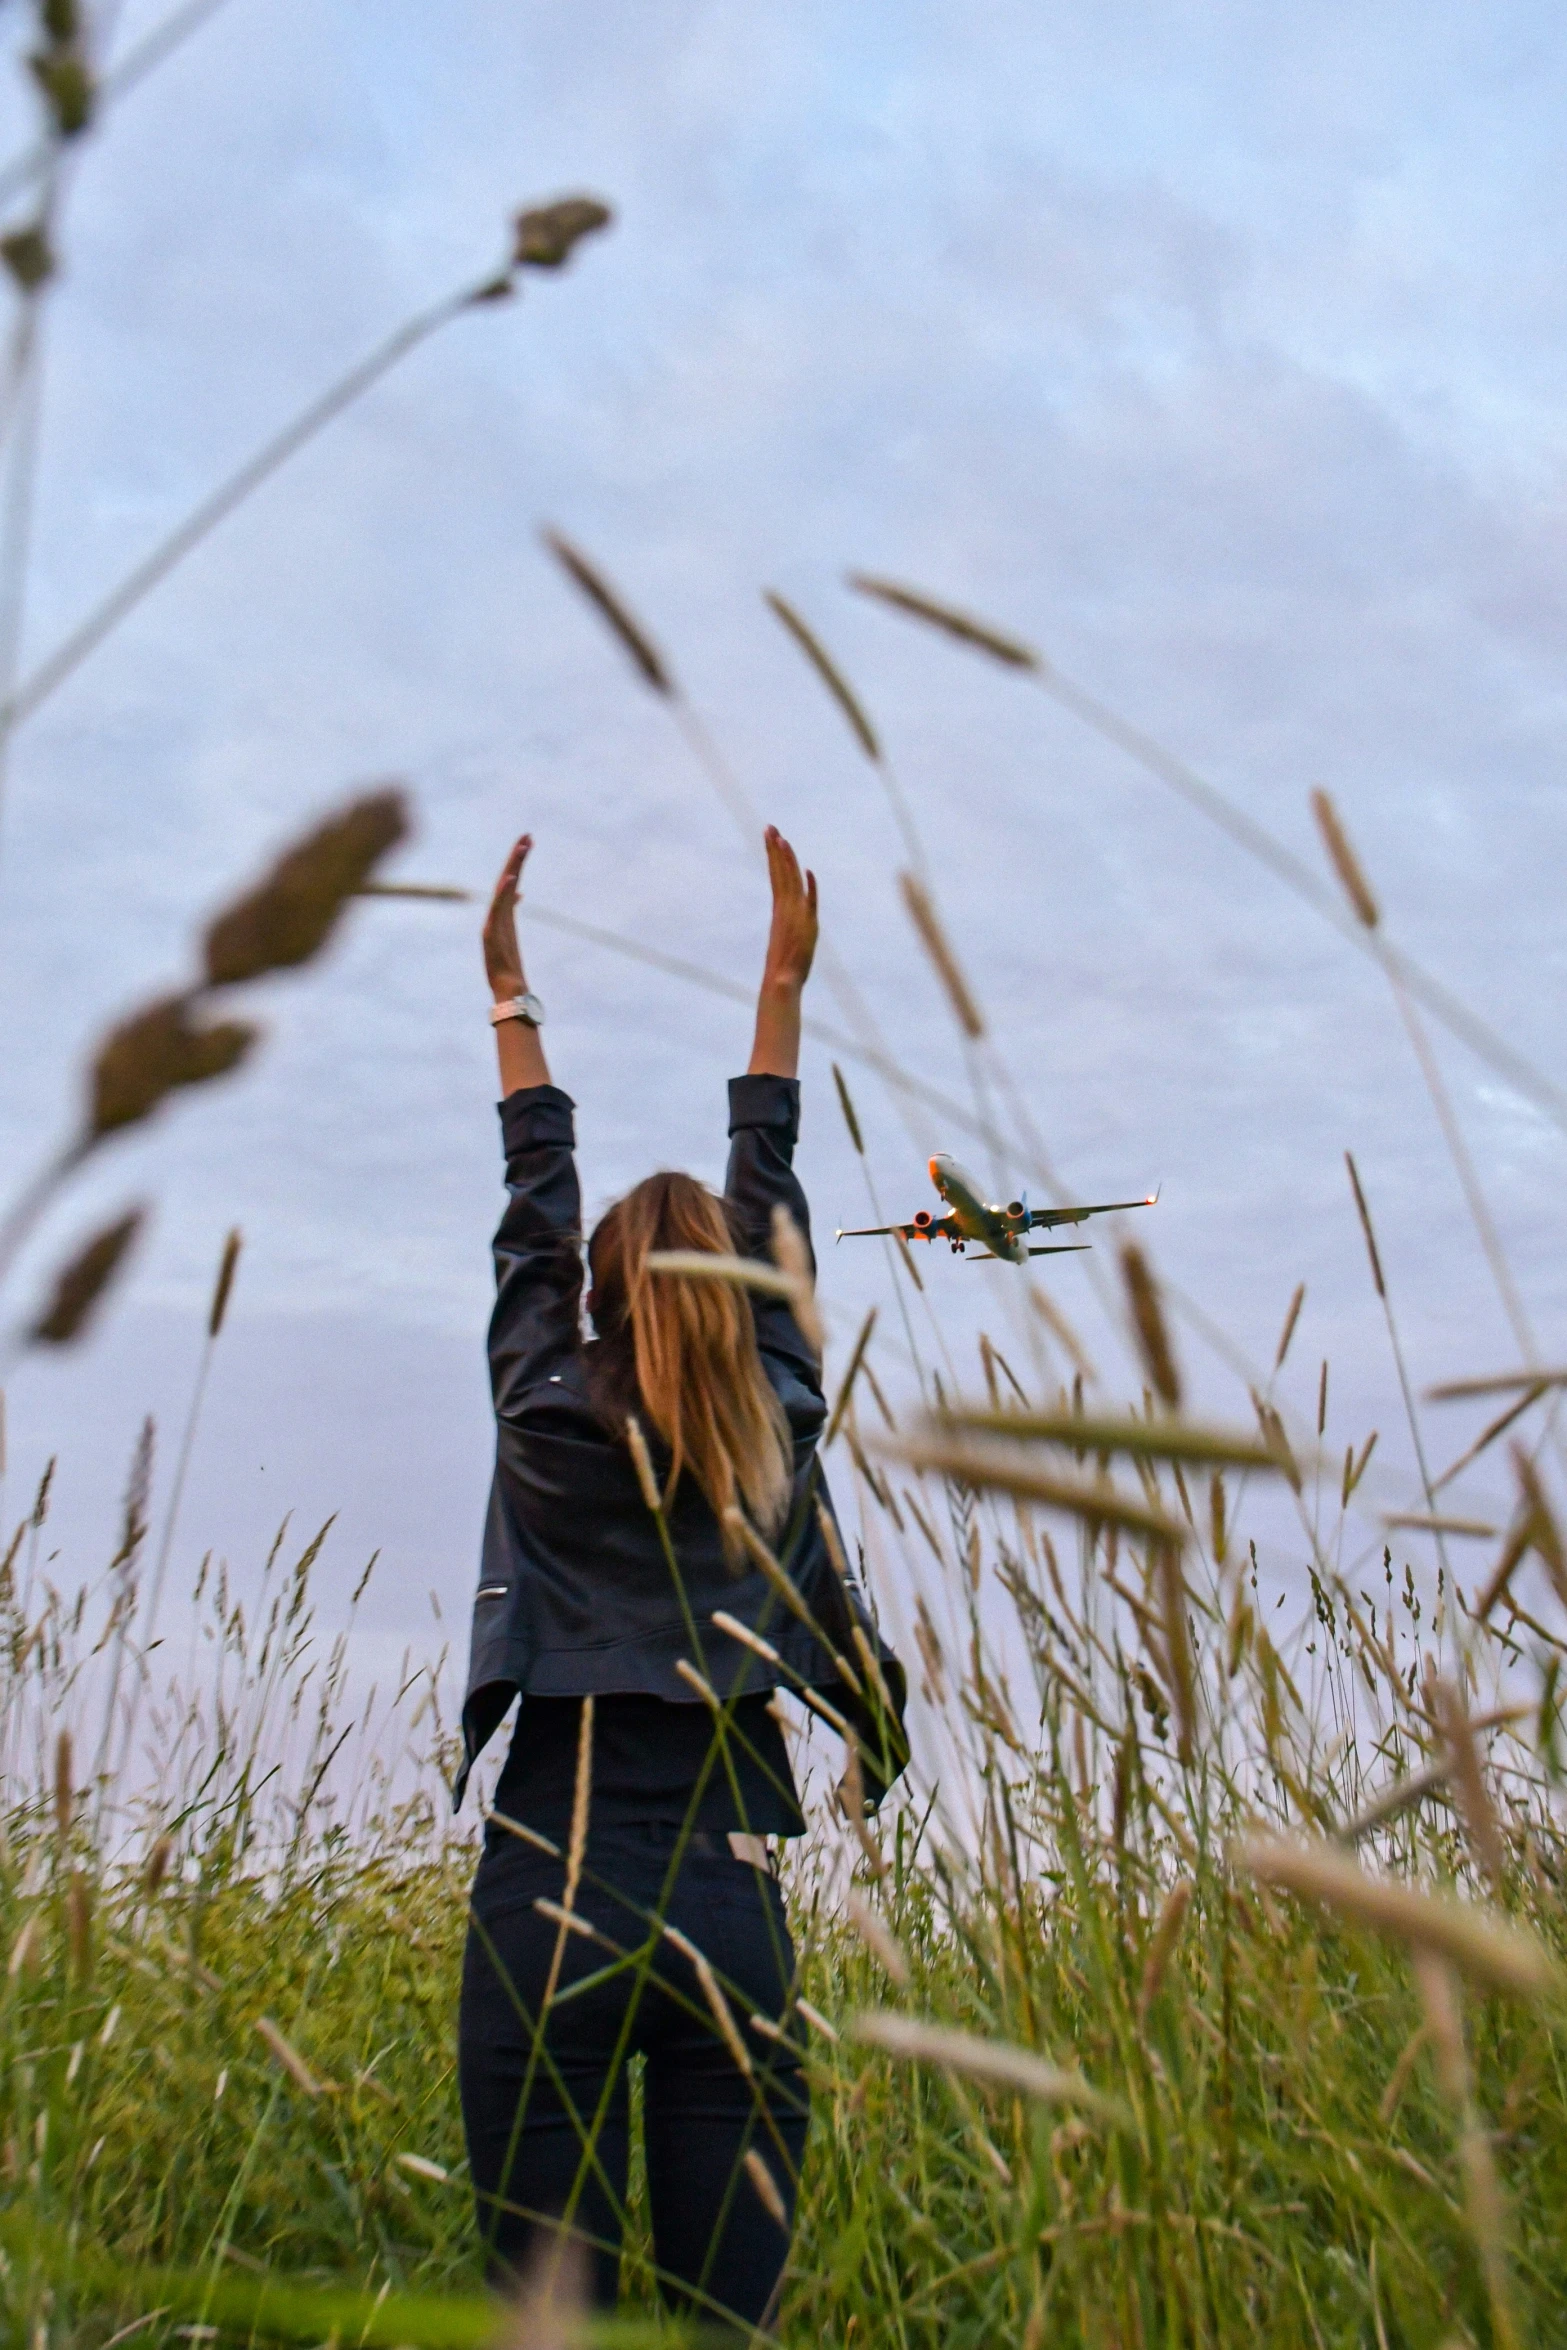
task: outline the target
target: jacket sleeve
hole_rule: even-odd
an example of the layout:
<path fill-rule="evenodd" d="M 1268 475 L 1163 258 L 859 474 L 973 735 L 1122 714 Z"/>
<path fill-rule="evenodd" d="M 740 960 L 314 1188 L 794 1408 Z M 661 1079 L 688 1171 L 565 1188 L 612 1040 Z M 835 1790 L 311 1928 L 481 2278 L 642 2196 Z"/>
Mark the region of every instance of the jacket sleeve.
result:
<path fill-rule="evenodd" d="M 783 1205 L 804 1237 L 814 1274 L 808 1202 L 792 1165 L 799 1124 L 800 1093 L 798 1080 L 750 1074 L 729 1080 L 730 1148 L 724 1195 L 737 1252 L 771 1260 L 773 1209 Z M 820 1367 L 785 1301 L 752 1293 L 759 1342 L 764 1350 L 784 1357 L 809 1386 L 820 1392 Z"/>
<path fill-rule="evenodd" d="M 516 1090 L 499 1105 L 509 1200 L 493 1241 L 497 1294 L 488 1335 L 493 1400 L 498 1418 L 514 1414 L 526 1393 L 577 1345 L 582 1284 L 580 1192 L 574 1158 L 573 1102 L 561 1089 L 547 1085 Z"/>

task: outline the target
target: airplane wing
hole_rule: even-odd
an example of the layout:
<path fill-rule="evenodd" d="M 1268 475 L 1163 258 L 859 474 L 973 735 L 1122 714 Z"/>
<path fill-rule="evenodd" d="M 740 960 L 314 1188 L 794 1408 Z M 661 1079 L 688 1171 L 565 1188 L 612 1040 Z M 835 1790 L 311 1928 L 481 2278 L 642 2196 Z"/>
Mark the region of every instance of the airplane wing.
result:
<path fill-rule="evenodd" d="M 1091 1244 L 1057 1244 L 1050 1246 L 1028 1248 L 1027 1255 L 1033 1257 L 1059 1253 L 1084 1253 L 1090 1250 Z M 994 1251 L 982 1251 L 980 1255 L 967 1257 L 966 1262 L 1000 1261 L 1005 1262 L 1013 1261 L 998 1257 Z"/>
<path fill-rule="evenodd" d="M 947 1239 L 954 1236 L 956 1229 L 952 1217 L 941 1217 L 921 1226 L 909 1222 L 885 1227 L 859 1228 L 839 1228 L 835 1234 L 835 1239 L 840 1241 L 843 1237 L 900 1236 L 906 1241 L 918 1239 Z"/>
<path fill-rule="evenodd" d="M 1158 1192 L 1138 1199 L 1058 1209 L 1036 1209 L 1031 1211 L 1028 1220 L 1029 1228 L 1050 1228 L 1066 1224 L 1075 1224 L 1097 1214 L 1132 1209 L 1157 1204 Z"/>

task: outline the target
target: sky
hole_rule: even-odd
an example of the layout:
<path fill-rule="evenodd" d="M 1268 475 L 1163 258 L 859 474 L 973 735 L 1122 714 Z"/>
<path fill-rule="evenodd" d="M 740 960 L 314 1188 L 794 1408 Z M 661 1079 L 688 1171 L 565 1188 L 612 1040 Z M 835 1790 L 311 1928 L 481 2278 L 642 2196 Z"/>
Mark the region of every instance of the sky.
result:
<path fill-rule="evenodd" d="M 537 835 L 528 900 L 750 986 L 766 932 L 763 874 L 673 712 L 645 689 L 539 544 L 549 522 L 602 562 L 652 629 L 717 755 L 820 875 L 829 941 L 908 1067 L 967 1099 L 960 1040 L 899 902 L 902 843 L 881 783 L 760 598 L 790 596 L 855 680 L 924 839 L 945 921 L 1062 1185 L 1084 1198 L 1163 1193 L 1138 1230 L 1162 1275 L 1229 1336 L 1228 1361 L 1178 1322 L 1186 1378 L 1204 1409 L 1243 1420 L 1298 1280 L 1308 1289 L 1284 1390 L 1303 1423 L 1329 1357 L 1329 1448 L 1383 1430 L 1370 1506 L 1409 1506 L 1414 1462 L 1342 1159 L 1357 1154 L 1415 1387 L 1518 1360 L 1399 1011 L 1378 970 L 1197 815 L 1029 682 L 850 595 L 851 568 L 902 578 L 1013 629 L 1321 868 L 1307 794 L 1331 789 L 1398 940 L 1560 1085 L 1562 1068 L 1564 102 L 1567 27 L 1541 6 L 1130 6 L 613 0 L 574 14 L 495 0 L 435 11 L 407 0 L 227 0 L 72 158 L 47 304 L 21 666 L 24 674 L 226 471 L 410 314 L 496 265 L 517 203 L 588 189 L 617 214 L 567 271 L 447 327 L 244 506 L 16 735 L 0 815 L 0 981 L 9 1010 L 0 1158 L 13 1191 L 72 1121 L 83 1056 L 103 1024 L 185 971 L 203 920 L 295 830 L 356 785 L 404 778 L 419 820 L 397 872 L 483 891 L 518 828 Z M 360 907 L 327 959 L 264 995 L 268 1041 L 251 1068 L 117 1146 L 60 1206 L 9 1287 L 14 1322 L 82 1231 L 130 1197 L 155 1203 L 152 1235 L 90 1342 L 9 1381 L 8 1514 L 57 1453 L 53 1575 L 99 1571 L 136 1427 L 157 1415 L 165 1498 L 224 1232 L 246 1241 L 180 1519 L 171 1590 L 210 1545 L 252 1574 L 285 1510 L 303 1530 L 337 1512 L 319 1586 L 329 1621 L 379 1548 L 361 1636 L 368 1657 L 464 1635 L 491 1447 L 482 1340 L 499 1167 L 475 906 Z M 745 1063 L 745 1008 L 528 919 L 523 932 L 556 1077 L 574 1096 L 590 1208 L 660 1162 L 722 1170 L 724 1079 Z M 1555 1239 L 1564 1136 L 1490 1069 L 1438 1034 L 1442 1073 L 1546 1358 L 1567 1348 L 1567 1280 Z M 977 1328 L 1032 1360 L 1021 1277 L 938 1258 L 914 1311 L 971 1385 Z M 929 1152 L 984 1153 L 846 1062 L 883 1206 L 924 1205 Z M 807 1047 L 801 1163 L 821 1235 L 872 1217 L 821 1047 Z M 890 1268 L 874 1242 L 824 1249 L 822 1291 L 839 1352 L 879 1300 L 888 1386 L 911 1388 Z M 1042 1274 L 1119 1393 L 1134 1381 L 1105 1317 L 1116 1244 L 1101 1226 L 1095 1253 Z M 1462 1449 L 1475 1415 L 1429 1407 L 1432 1465 Z M 6 152 L 32 134 L 21 72 L 0 98 Z M 126 0 L 118 50 L 160 21 L 152 0 Z M 1467 1505 L 1505 1512 L 1505 1475 L 1487 1467 Z"/>

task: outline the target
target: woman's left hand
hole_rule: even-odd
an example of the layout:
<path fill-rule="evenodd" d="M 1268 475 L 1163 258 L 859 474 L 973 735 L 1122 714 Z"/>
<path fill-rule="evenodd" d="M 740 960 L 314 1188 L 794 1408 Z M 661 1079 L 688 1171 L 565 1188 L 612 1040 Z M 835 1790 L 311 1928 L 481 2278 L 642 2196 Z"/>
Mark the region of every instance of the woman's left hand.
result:
<path fill-rule="evenodd" d="M 526 992 L 516 926 L 516 911 L 522 869 L 533 846 L 532 835 L 524 834 L 514 843 L 499 876 L 485 920 L 482 937 L 486 973 L 494 999 L 499 1002 Z"/>
<path fill-rule="evenodd" d="M 772 893 L 772 914 L 763 981 L 764 991 L 800 992 L 808 978 L 816 949 L 818 930 L 817 884 L 813 873 L 803 873 L 793 847 L 774 826 L 767 827 L 765 842 Z"/>

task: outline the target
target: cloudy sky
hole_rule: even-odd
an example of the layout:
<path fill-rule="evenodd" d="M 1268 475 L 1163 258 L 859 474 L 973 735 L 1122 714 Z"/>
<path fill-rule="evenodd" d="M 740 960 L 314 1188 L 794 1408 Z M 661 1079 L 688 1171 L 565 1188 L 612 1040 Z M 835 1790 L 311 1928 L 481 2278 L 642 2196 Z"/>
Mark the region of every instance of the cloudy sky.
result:
<path fill-rule="evenodd" d="M 1011 626 L 1321 867 L 1306 795 L 1333 791 L 1401 942 L 1562 1083 L 1564 103 L 1567 28 L 1540 6 L 1133 6 L 609 0 L 571 13 L 497 0 L 227 0 L 75 159 L 45 322 L 23 673 L 233 465 L 405 317 L 495 262 L 515 203 L 583 187 L 613 202 L 618 222 L 561 277 L 448 327 L 250 502 L 18 734 L 0 821 L 0 972 L 9 1009 L 0 1147 L 13 1186 L 70 1120 L 82 1051 L 106 1018 L 180 974 L 204 914 L 313 812 L 365 778 L 406 777 L 421 827 L 399 870 L 481 891 L 515 829 L 537 833 L 530 900 L 749 984 L 766 919 L 759 869 L 689 742 L 540 550 L 541 521 L 579 538 L 643 613 L 727 766 L 819 871 L 834 946 L 905 1064 L 966 1099 L 953 1025 L 898 905 L 899 836 L 878 779 L 759 598 L 782 589 L 831 643 L 882 731 L 1002 1058 L 1068 1187 L 1096 1199 L 1165 1187 L 1142 1231 L 1162 1268 L 1265 1370 L 1294 1283 L 1308 1283 L 1289 1392 L 1304 1414 L 1330 1354 L 1332 1443 L 1382 1427 L 1383 1504 L 1411 1500 L 1410 1454 L 1341 1155 L 1362 1165 L 1416 1382 L 1517 1360 L 1428 1097 L 1384 980 L 1271 876 L 1032 685 L 849 596 L 849 567 L 902 577 Z M 40 1240 L 11 1289 L 15 1315 L 92 1216 L 132 1195 L 157 1201 L 155 1232 L 90 1346 L 11 1381 L 9 1512 L 57 1451 L 59 1576 L 95 1569 L 139 1417 L 155 1411 L 172 1453 L 223 1232 L 241 1224 L 247 1248 L 183 1523 L 181 1568 L 212 1543 L 248 1572 L 279 1514 L 340 1515 L 323 1571 L 329 1613 L 380 1545 L 374 1638 L 426 1640 L 433 1589 L 460 1639 L 486 1479 L 486 1238 L 498 1201 L 490 1042 L 469 910 L 366 906 L 327 964 L 269 994 L 264 1057 L 110 1156 Z M 723 1081 L 745 1058 L 745 1011 L 607 950 L 537 928 L 529 946 L 557 1078 L 575 1094 L 590 1205 L 657 1163 L 722 1167 Z M 1546 1356 L 1567 1346 L 1557 1219 L 1564 1137 L 1480 1062 L 1441 1039 L 1438 1056 Z M 853 1074 L 877 1186 L 898 1214 L 925 1201 L 924 1156 L 966 1140 Z M 817 1048 L 806 1060 L 804 1168 L 821 1228 L 867 1219 L 864 1188 Z M 1025 1352 L 1018 1277 L 933 1264 L 933 1318 L 961 1368 L 980 1322 Z M 846 1244 L 823 1262 L 837 1329 L 883 1297 L 888 1381 L 907 1383 L 881 1254 Z M 1092 1286 L 1114 1270 L 1110 1237 L 1044 1277 L 1110 1371 L 1117 1359 Z M 1213 1409 L 1245 1413 L 1244 1389 L 1187 1326 L 1187 1374 Z M 114 36 L 122 51 L 160 19 L 152 0 L 127 0 Z M 8 144 L 26 143 L 32 100 L 19 74 L 3 111 Z M 1431 1453 L 1445 1462 L 1474 1423 L 1433 1411 Z"/>

